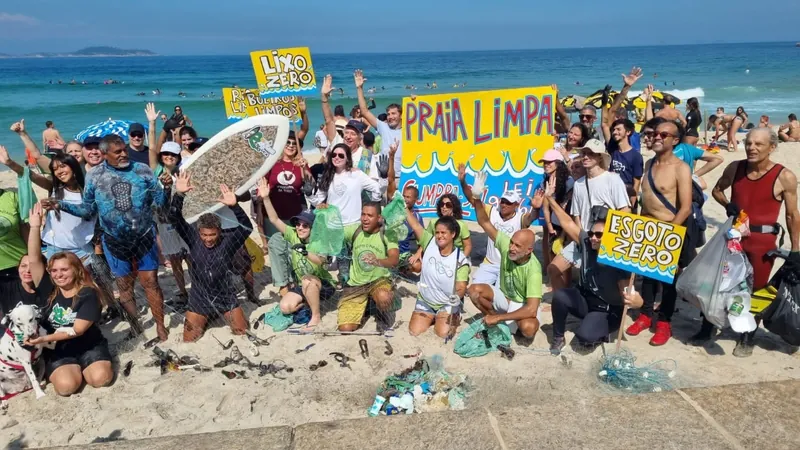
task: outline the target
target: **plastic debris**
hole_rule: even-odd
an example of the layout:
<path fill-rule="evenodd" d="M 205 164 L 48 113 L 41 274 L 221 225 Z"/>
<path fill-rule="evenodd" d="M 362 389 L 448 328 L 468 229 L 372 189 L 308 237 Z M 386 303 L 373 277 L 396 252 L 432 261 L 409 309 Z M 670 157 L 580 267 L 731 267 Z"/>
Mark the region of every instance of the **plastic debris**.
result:
<path fill-rule="evenodd" d="M 631 352 L 623 349 L 618 353 L 606 355 L 600 360 L 600 366 L 598 370 L 598 378 L 605 383 L 628 392 L 637 393 L 658 392 L 673 390 L 672 381 L 676 374 L 677 363 L 672 359 L 657 361 L 647 365 L 636 367 L 635 358 Z"/>

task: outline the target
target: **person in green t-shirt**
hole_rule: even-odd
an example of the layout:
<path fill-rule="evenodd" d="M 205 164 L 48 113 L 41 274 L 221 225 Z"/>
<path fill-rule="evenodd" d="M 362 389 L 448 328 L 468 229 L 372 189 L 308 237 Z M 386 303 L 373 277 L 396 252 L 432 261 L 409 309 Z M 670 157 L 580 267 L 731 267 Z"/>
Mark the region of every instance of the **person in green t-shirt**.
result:
<path fill-rule="evenodd" d="M 304 303 L 308 304 L 311 311 L 311 319 L 302 331 L 311 331 L 321 322 L 320 301 L 332 298 L 335 292 L 332 275 L 325 269 L 323 258 L 307 252 L 306 245 L 309 241 L 315 217 L 313 212 L 306 210 L 290 219 L 290 226 L 286 225 L 279 217 L 269 197 L 269 185 L 267 179 L 262 177 L 258 185 L 258 196 L 263 199 L 266 212 L 269 220 L 283 236 L 288 244 L 290 251 L 290 262 L 294 277 L 299 282 L 292 285 L 282 297 L 279 304 L 281 312 L 285 314 L 293 314 L 302 308 Z"/>
<path fill-rule="evenodd" d="M 540 264 L 533 254 L 535 235 L 530 229 L 518 230 L 511 236 L 497 230 L 492 223 L 481 200 L 484 190 L 486 173 L 480 171 L 472 188 L 473 195 L 472 203 L 476 212 L 478 223 L 484 230 L 495 245 L 501 256 L 500 275 L 496 285 L 474 284 L 469 287 L 468 294 L 473 303 L 484 315 L 484 320 L 487 326 L 492 326 L 502 321 L 509 325 L 514 333 L 516 327 L 526 338 L 532 338 L 539 329 L 538 311 L 542 296 L 542 272 Z"/>
<path fill-rule="evenodd" d="M 379 313 L 377 319 L 379 330 L 391 327 L 393 295 L 393 285 L 389 268 L 397 267 L 399 263 L 399 249 L 395 238 L 387 235 L 383 232 L 381 222 L 381 205 L 375 201 L 363 204 L 361 211 L 361 226 L 353 230 L 345 229 L 345 242 L 352 247 L 349 277 L 338 305 L 338 331 L 355 331 L 360 325 L 370 299 L 374 302 Z M 314 261 L 319 256 L 310 254 L 308 258 Z"/>
<path fill-rule="evenodd" d="M 21 259 L 27 252 L 26 240 L 29 228 L 27 224 L 21 220 L 19 211 L 18 196 L 16 192 L 0 189 L 0 273 L 10 269 L 9 273 L 15 278 L 15 282 L 19 283 L 18 276 L 17 267 Z"/>

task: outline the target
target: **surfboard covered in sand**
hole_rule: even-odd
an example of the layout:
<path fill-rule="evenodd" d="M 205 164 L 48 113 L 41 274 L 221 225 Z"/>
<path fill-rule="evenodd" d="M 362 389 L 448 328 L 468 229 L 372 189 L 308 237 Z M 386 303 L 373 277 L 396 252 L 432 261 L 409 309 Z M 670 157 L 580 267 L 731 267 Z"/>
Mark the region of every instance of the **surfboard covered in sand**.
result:
<path fill-rule="evenodd" d="M 237 195 L 243 194 L 271 169 L 281 156 L 289 134 L 290 127 L 288 119 L 280 115 L 267 114 L 250 117 L 229 126 L 210 139 L 191 156 L 180 169 L 191 174 L 191 183 L 194 188 L 185 195 L 183 214 L 188 223 L 193 223 L 204 213 L 216 211 L 225 206 L 218 202 L 220 195 L 220 184 L 225 184 L 234 189 Z"/>

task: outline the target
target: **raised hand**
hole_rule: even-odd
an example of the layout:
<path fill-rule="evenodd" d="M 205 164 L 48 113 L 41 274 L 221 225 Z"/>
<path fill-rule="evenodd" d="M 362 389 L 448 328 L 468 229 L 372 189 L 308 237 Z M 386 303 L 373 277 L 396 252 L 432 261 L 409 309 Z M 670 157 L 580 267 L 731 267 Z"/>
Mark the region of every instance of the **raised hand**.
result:
<path fill-rule="evenodd" d="M 368 80 L 364 77 L 362 69 L 358 69 L 354 71 L 354 81 L 356 88 L 363 88 L 364 83 Z"/>
<path fill-rule="evenodd" d="M 643 76 L 642 69 L 634 66 L 628 75 L 622 74 L 624 84 L 629 87 L 631 86 Z"/>
<path fill-rule="evenodd" d="M 11 125 L 10 129 L 14 132 L 20 134 L 25 132 L 25 130 L 24 119 L 21 119 L 21 120 Z"/>
<path fill-rule="evenodd" d="M 648 84 L 643 90 L 642 95 L 644 96 L 645 100 L 650 100 L 654 91 L 654 87 L 652 84 Z"/>
<path fill-rule="evenodd" d="M 311 177 L 305 177 L 302 185 L 301 190 L 305 196 L 312 196 L 316 187 L 315 180 Z"/>
<path fill-rule="evenodd" d="M 235 193 L 225 184 L 221 184 L 220 187 L 221 194 L 220 202 L 229 207 L 232 207 L 238 204 Z"/>
<path fill-rule="evenodd" d="M 42 226 L 42 222 L 43 210 L 42 204 L 37 202 L 33 206 L 29 214 L 29 224 L 31 228 L 38 228 Z"/>
<path fill-rule="evenodd" d="M 543 194 L 548 197 L 553 197 L 555 193 L 555 176 L 551 176 L 546 182 L 545 187 Z"/>
<path fill-rule="evenodd" d="M 388 178 L 389 162 L 389 155 L 383 154 L 378 156 L 377 167 L 379 174 L 380 178 Z"/>
<path fill-rule="evenodd" d="M 0 145 L 0 164 L 7 165 L 11 162 L 11 159 L 6 148 L 4 146 Z"/>
<path fill-rule="evenodd" d="M 269 197 L 270 189 L 268 181 L 266 177 L 262 177 L 259 181 L 258 185 L 257 196 L 262 199 L 268 199 Z"/>
<path fill-rule="evenodd" d="M 298 108 L 301 113 L 306 112 L 307 107 L 306 102 L 304 97 L 297 97 L 297 102 Z"/>
<path fill-rule="evenodd" d="M 164 188 L 168 188 L 172 186 L 173 184 L 173 179 L 170 173 L 168 172 L 164 172 L 159 178 L 159 180 Z"/>
<path fill-rule="evenodd" d="M 148 121 L 149 122 L 155 122 L 158 118 L 161 113 L 161 111 L 156 112 L 155 105 L 153 102 L 148 102 L 145 108 L 145 114 Z"/>
<path fill-rule="evenodd" d="M 458 180 L 462 182 L 465 180 L 466 174 L 466 165 L 462 163 L 461 162 L 458 166 Z"/>
<path fill-rule="evenodd" d="M 183 171 L 178 174 L 177 179 L 175 186 L 176 191 L 180 194 L 184 194 L 192 190 L 193 188 L 191 185 L 191 175 L 187 172 Z"/>
<path fill-rule="evenodd" d="M 391 144 L 390 143 L 389 149 L 389 153 L 390 157 L 394 158 L 395 155 L 399 148 L 400 142 L 396 139 L 395 138 Z"/>
<path fill-rule="evenodd" d="M 472 196 L 474 199 L 478 199 L 482 198 L 484 193 L 486 189 L 486 185 L 487 173 L 484 171 L 480 171 L 475 175 L 475 179 L 473 183 L 472 190 Z"/>
<path fill-rule="evenodd" d="M 326 74 L 323 80 L 322 86 L 320 90 L 321 93 L 324 98 L 329 98 L 333 90 L 332 81 L 332 77 L 330 74 Z"/>
<path fill-rule="evenodd" d="M 545 193 L 542 189 L 537 189 L 535 192 L 533 197 L 531 197 L 531 205 L 533 209 L 539 209 L 542 207 L 544 199 Z"/>

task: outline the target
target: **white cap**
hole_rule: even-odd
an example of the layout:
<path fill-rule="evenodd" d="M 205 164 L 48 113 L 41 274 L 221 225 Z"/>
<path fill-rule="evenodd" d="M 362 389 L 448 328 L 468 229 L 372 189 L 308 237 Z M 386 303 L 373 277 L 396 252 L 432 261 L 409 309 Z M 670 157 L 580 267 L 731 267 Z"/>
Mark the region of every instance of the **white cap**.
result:
<path fill-rule="evenodd" d="M 169 141 L 163 144 L 159 152 L 162 153 L 162 152 L 169 153 L 176 155 L 181 155 L 181 145 L 175 142 Z"/>
<path fill-rule="evenodd" d="M 611 158 L 610 154 L 606 153 L 606 147 L 600 140 L 596 139 L 589 139 L 583 147 L 575 149 L 579 151 L 584 150 L 590 150 L 592 153 L 602 155 L 603 160 L 602 168 L 607 170 L 610 164 Z"/>
<path fill-rule="evenodd" d="M 746 291 L 740 291 L 740 292 L 725 294 L 725 302 L 726 310 L 730 311 L 731 305 L 736 302 L 740 302 L 743 307 L 742 311 L 738 316 L 728 312 L 728 319 L 733 330 L 738 333 L 746 333 L 756 330 L 757 326 L 754 316 L 750 313 L 751 303 L 751 299 L 750 294 Z"/>
<path fill-rule="evenodd" d="M 513 190 L 507 190 L 502 194 L 501 199 L 504 199 L 511 203 L 517 203 L 521 202 L 522 198 L 521 193 L 520 195 L 519 191 Z"/>

